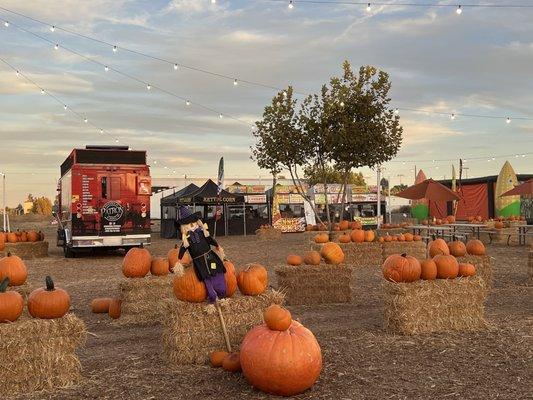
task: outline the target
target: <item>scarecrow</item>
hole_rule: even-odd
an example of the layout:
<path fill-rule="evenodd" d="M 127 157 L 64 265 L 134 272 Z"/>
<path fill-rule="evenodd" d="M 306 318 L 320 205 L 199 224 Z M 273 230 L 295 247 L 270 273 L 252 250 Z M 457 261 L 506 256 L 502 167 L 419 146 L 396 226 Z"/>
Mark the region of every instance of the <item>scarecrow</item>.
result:
<path fill-rule="evenodd" d="M 192 258 L 193 267 L 197 276 L 200 281 L 204 282 L 208 296 L 209 305 L 214 305 L 217 299 L 224 299 L 226 296 L 226 286 L 224 274 L 226 270 L 223 262 L 224 254 L 222 247 L 210 236 L 206 226 L 202 222 L 199 215 L 190 211 L 187 207 L 180 206 L 178 224 L 179 224 L 182 238 L 182 243 L 179 250 L 179 258 L 181 260 L 187 250 Z M 212 245 L 216 248 L 216 252 L 212 249 Z M 176 266 L 180 269 L 180 263 Z"/>

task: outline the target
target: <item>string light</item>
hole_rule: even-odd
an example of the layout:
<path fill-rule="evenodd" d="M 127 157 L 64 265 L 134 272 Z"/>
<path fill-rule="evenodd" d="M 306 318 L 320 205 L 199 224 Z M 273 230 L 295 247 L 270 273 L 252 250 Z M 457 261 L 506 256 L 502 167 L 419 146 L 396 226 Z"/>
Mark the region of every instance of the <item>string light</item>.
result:
<path fill-rule="evenodd" d="M 506 118 L 506 123 L 509 124 L 511 123 L 511 118 L 509 117 Z"/>
<path fill-rule="evenodd" d="M 51 27 L 50 25 L 50 30 L 51 32 L 55 32 L 55 27 L 53 24 Z"/>
<path fill-rule="evenodd" d="M 191 105 L 189 104 L 191 104 L 189 100 L 186 100 L 186 105 L 189 106 Z"/>
<path fill-rule="evenodd" d="M 222 119 L 223 117 L 223 115 L 221 114 L 219 114 L 219 118 Z"/>
<path fill-rule="evenodd" d="M 176 62 L 173 67 L 175 69 L 173 70 L 178 70 L 178 65 Z"/>
<path fill-rule="evenodd" d="M 371 11 L 371 3 L 368 3 L 366 7 L 366 11 L 369 12 Z"/>
<path fill-rule="evenodd" d="M 293 9 L 294 7 L 293 1 L 291 1 L 293 0 L 289 1 L 288 7 L 289 9 Z"/>
<path fill-rule="evenodd" d="M 18 78 L 20 74 L 18 70 L 16 71 L 16 75 Z"/>
<path fill-rule="evenodd" d="M 216 0 L 211 0 L 211 4 L 216 4 Z"/>
<path fill-rule="evenodd" d="M 40 91 L 43 96 L 45 94 L 45 90 L 44 89 L 40 89 L 42 90 Z"/>
<path fill-rule="evenodd" d="M 10 24 L 9 21 L 5 21 L 4 24 L 5 27 L 9 27 Z"/>
<path fill-rule="evenodd" d="M 107 66 L 104 67 L 104 68 L 107 73 L 109 71 L 109 67 Z"/>
<path fill-rule="evenodd" d="M 284 98 L 287 98 L 288 94 L 287 91 L 283 90 L 282 94 Z"/>
<path fill-rule="evenodd" d="M 67 110 L 68 106 L 66 104 L 63 106 L 64 110 Z"/>
<path fill-rule="evenodd" d="M 147 90 L 151 90 L 151 85 L 149 84 L 147 84 L 146 88 L 147 86 Z"/>
<path fill-rule="evenodd" d="M 396 115 L 400 114 L 399 113 L 399 109 L 397 108 L 395 108 L 394 113 Z"/>
<path fill-rule="evenodd" d="M 116 45 L 115 46 L 114 44 L 112 49 L 114 53 L 116 53 L 118 49 Z"/>
<path fill-rule="evenodd" d="M 453 112 L 450 116 L 451 121 L 452 120 L 455 120 L 456 118 L 456 116 Z"/>
<path fill-rule="evenodd" d="M 233 85 L 236 86 L 238 85 L 238 83 L 237 79 L 234 79 Z"/>
<path fill-rule="evenodd" d="M 84 118 L 84 122 L 87 123 L 88 123 L 88 119 L 86 118 Z"/>
<path fill-rule="evenodd" d="M 54 47 L 55 50 L 58 50 L 59 49 L 59 45 L 57 44 L 55 44 Z"/>
<path fill-rule="evenodd" d="M 459 15 L 463 14 L 462 13 L 462 9 L 461 5 L 458 5 L 457 10 L 456 8 L 456 13 Z"/>
<path fill-rule="evenodd" d="M 102 129 L 100 129 L 100 133 L 103 134 L 104 132 L 104 130 Z"/>
<path fill-rule="evenodd" d="M 119 143 L 119 139 L 117 137 L 115 140 L 115 143 Z"/>

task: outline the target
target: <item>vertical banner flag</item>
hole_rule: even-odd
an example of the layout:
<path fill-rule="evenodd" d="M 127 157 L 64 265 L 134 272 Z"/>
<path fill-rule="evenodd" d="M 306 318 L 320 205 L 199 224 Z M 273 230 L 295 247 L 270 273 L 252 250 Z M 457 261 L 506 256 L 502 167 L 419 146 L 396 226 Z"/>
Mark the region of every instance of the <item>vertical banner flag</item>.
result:
<path fill-rule="evenodd" d="M 452 163 L 452 174 L 451 189 L 453 192 L 457 192 L 456 175 L 456 173 L 454 165 Z M 452 213 L 455 217 L 456 214 L 457 208 L 457 202 L 455 199 L 452 203 Z"/>
<path fill-rule="evenodd" d="M 224 174 L 224 161 L 223 157 L 221 157 L 219 162 L 218 173 L 218 194 L 220 194 L 223 188 Z"/>

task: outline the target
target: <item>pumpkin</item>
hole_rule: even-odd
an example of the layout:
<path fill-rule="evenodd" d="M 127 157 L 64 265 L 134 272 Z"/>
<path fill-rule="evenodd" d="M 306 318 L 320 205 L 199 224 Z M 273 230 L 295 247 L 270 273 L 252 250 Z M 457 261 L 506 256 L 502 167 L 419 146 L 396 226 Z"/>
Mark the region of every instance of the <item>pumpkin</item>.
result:
<path fill-rule="evenodd" d="M 379 237 L 378 240 L 379 243 L 384 243 L 385 241 L 384 237 Z"/>
<path fill-rule="evenodd" d="M 402 234 L 401 234 L 397 236 L 398 240 L 398 241 L 403 242 L 405 242 L 405 236 Z"/>
<path fill-rule="evenodd" d="M 9 232 L 7 235 L 7 242 L 12 243 L 16 243 L 18 240 L 18 238 L 16 234 L 12 232 Z"/>
<path fill-rule="evenodd" d="M 112 319 L 116 319 L 120 318 L 121 314 L 121 299 L 115 299 L 117 298 L 113 299 L 112 299 L 109 305 L 109 309 L 108 314 Z"/>
<path fill-rule="evenodd" d="M 446 218 L 447 223 L 455 223 L 456 221 L 456 220 L 455 216 L 451 215 L 448 215 Z"/>
<path fill-rule="evenodd" d="M 322 367 L 322 356 L 320 347 L 313 333 L 294 320 L 288 330 L 282 331 L 275 331 L 270 329 L 264 324 L 252 328 L 243 339 L 240 350 L 240 360 L 243 373 L 250 384 L 256 388 L 267 393 L 283 396 L 291 396 L 301 393 L 311 387 L 319 377 Z"/>
<path fill-rule="evenodd" d="M 341 248 L 338 244 L 331 242 L 327 242 L 329 243 L 324 244 L 321 250 L 320 254 L 327 264 L 337 265 L 343 262 L 345 257 L 344 253 Z"/>
<path fill-rule="evenodd" d="M 324 233 L 319 234 L 315 235 L 314 239 L 315 243 L 325 243 L 329 241 L 329 235 Z"/>
<path fill-rule="evenodd" d="M 350 224 L 349 221 L 343 220 L 344 221 L 340 221 L 338 225 L 341 231 L 342 230 L 348 230 L 350 228 Z"/>
<path fill-rule="evenodd" d="M 13 322 L 17 320 L 20 316 L 22 314 L 24 303 L 22 296 L 18 292 L 14 291 L 6 291 L 9 284 L 9 277 L 4 277 L 0 283 L 0 323 L 7 322 Z"/>
<path fill-rule="evenodd" d="M 226 297 L 232 297 L 236 291 L 237 289 L 237 279 L 236 277 L 234 264 L 230 261 L 228 260 L 224 260 L 224 264 L 226 271 L 225 275 L 226 289 Z"/>
<path fill-rule="evenodd" d="M 477 239 L 472 239 L 467 242 L 466 247 L 468 254 L 475 255 L 485 255 L 486 251 L 484 244 L 479 240 Z"/>
<path fill-rule="evenodd" d="M 267 270 L 262 265 L 258 264 L 248 264 L 244 269 L 240 270 L 237 276 L 237 282 L 240 292 L 244 295 L 257 295 L 261 294 L 266 290 L 268 282 L 268 277 Z"/>
<path fill-rule="evenodd" d="M 374 231 L 370 230 L 366 230 L 365 232 L 364 230 L 364 241 L 367 242 L 373 242 L 375 239 L 375 235 Z"/>
<path fill-rule="evenodd" d="M 406 233 L 402 236 L 404 236 L 404 240 L 407 242 L 412 242 L 414 239 L 414 235 L 410 233 Z"/>
<path fill-rule="evenodd" d="M 413 235 L 413 241 L 422 241 L 422 236 L 420 235 Z"/>
<path fill-rule="evenodd" d="M 394 235 L 396 236 L 391 236 L 391 241 L 395 241 L 394 242 L 398 241 L 398 236 Z"/>
<path fill-rule="evenodd" d="M 435 257 L 435 256 L 440 254 L 445 255 L 449 255 L 450 253 L 447 243 L 442 239 L 438 238 L 430 243 L 429 246 L 429 254 L 431 258 Z"/>
<path fill-rule="evenodd" d="M 222 365 L 222 363 L 225 357 L 229 355 L 229 353 L 225 351 L 213 351 L 210 355 L 209 357 L 210 365 L 215 368 L 223 366 Z"/>
<path fill-rule="evenodd" d="M 168 274 L 169 272 L 169 263 L 167 258 L 160 257 L 156 257 L 152 259 L 151 263 L 150 272 L 152 275 L 159 276 L 163 276 Z"/>
<path fill-rule="evenodd" d="M 131 248 L 126 254 L 123 261 L 122 270 L 125 277 L 132 278 L 137 278 L 144 277 L 150 271 L 151 263 L 151 256 L 148 250 L 142 247 L 142 244 L 140 248 Z"/>
<path fill-rule="evenodd" d="M 185 269 L 176 269 L 175 272 L 176 275 L 173 281 L 173 291 L 176 298 L 183 301 L 199 303 L 204 301 L 208 295 L 204 283 L 199 280 L 195 272 L 193 266 Z"/>
<path fill-rule="evenodd" d="M 23 230 L 20 234 L 19 241 L 22 242 L 26 242 L 28 241 L 26 232 L 24 231 Z"/>
<path fill-rule="evenodd" d="M 470 263 L 460 263 L 459 266 L 459 271 L 458 275 L 463 277 L 474 276 L 476 273 L 476 269 L 474 265 Z"/>
<path fill-rule="evenodd" d="M 322 223 L 317 225 L 317 230 L 320 231 L 327 231 L 328 229 L 327 225 L 324 223 Z"/>
<path fill-rule="evenodd" d="M 45 236 L 44 233 L 43 234 L 40 230 L 38 233 L 39 237 L 39 241 L 44 241 Z"/>
<path fill-rule="evenodd" d="M 430 259 L 426 259 L 421 262 L 421 279 L 428 280 L 432 280 L 436 279 L 437 275 L 437 266 L 434 260 Z"/>
<path fill-rule="evenodd" d="M 53 280 L 50 276 L 46 276 L 45 282 L 47 287 L 35 290 L 28 296 L 28 310 L 31 316 L 35 318 L 46 319 L 62 318 L 70 310 L 70 296 L 65 290 L 55 287 Z"/>
<path fill-rule="evenodd" d="M 362 229 L 362 225 L 360 221 L 354 221 L 350 223 L 350 229 L 355 230 L 357 230 Z"/>
<path fill-rule="evenodd" d="M 179 248 L 177 244 L 176 244 L 173 249 L 169 250 L 167 254 L 167 258 L 169 263 L 170 270 L 172 271 L 175 265 L 178 261 L 179 257 Z"/>
<path fill-rule="evenodd" d="M 456 257 L 461 257 L 465 255 L 467 251 L 466 248 L 465 244 L 461 241 L 456 241 L 450 242 L 448 245 L 450 254 Z"/>
<path fill-rule="evenodd" d="M 453 279 L 457 277 L 459 272 L 459 265 L 457 260 L 454 256 L 450 255 L 442 255 L 442 254 L 434 257 L 433 259 L 437 266 L 437 278 L 442 279 Z"/>
<path fill-rule="evenodd" d="M 350 235 L 346 234 L 344 234 L 339 236 L 339 242 L 342 243 L 349 243 L 351 242 L 351 238 Z"/>
<path fill-rule="evenodd" d="M 384 239 L 385 242 L 391 242 L 393 241 L 393 237 L 387 233 Z"/>
<path fill-rule="evenodd" d="M 494 223 L 494 227 L 497 229 L 502 229 L 504 226 L 503 222 L 499 221 L 497 221 Z"/>
<path fill-rule="evenodd" d="M 341 230 L 339 226 L 336 224 L 334 224 L 333 227 L 333 229 L 331 230 L 335 231 L 339 231 Z"/>
<path fill-rule="evenodd" d="M 308 231 L 313 231 L 314 229 L 314 225 L 306 225 L 305 230 Z"/>
<path fill-rule="evenodd" d="M 352 230 L 351 235 L 351 240 L 354 242 L 361 243 L 365 241 L 365 234 L 363 230 L 359 229 L 354 229 L 356 230 Z"/>
<path fill-rule="evenodd" d="M 296 266 L 300 266 L 303 262 L 303 260 L 301 256 L 297 255 L 292 255 L 292 254 L 288 256 L 287 257 L 286 261 L 288 265 Z"/>
<path fill-rule="evenodd" d="M 304 254 L 304 258 L 303 259 L 305 264 L 308 265 L 319 265 L 321 260 L 320 252 L 316 251 L 309 251 Z"/>
<path fill-rule="evenodd" d="M 112 300 L 112 298 L 97 298 L 92 300 L 91 305 L 91 309 L 92 313 L 108 313 L 110 304 Z"/>
<path fill-rule="evenodd" d="M 239 351 L 238 352 L 229 354 L 223 359 L 222 364 L 222 368 L 226 371 L 235 373 L 241 371 L 240 355 Z"/>
<path fill-rule="evenodd" d="M 39 241 L 40 236 L 39 235 L 37 232 L 32 230 L 27 233 L 27 240 L 30 242 L 35 242 Z"/>
<path fill-rule="evenodd" d="M 419 261 L 414 257 L 405 254 L 396 254 L 390 255 L 384 262 L 382 268 L 382 272 L 385 279 L 394 282 L 413 282 L 420 279 L 421 273 L 421 266 Z"/>
<path fill-rule="evenodd" d="M 276 304 L 274 304 L 265 309 L 263 314 L 264 320 L 269 329 L 278 331 L 282 331 L 287 330 L 290 326 L 292 322 L 292 317 L 290 312 L 286 309 Z"/>
<path fill-rule="evenodd" d="M 6 257 L 0 258 L 0 279 L 2 279 L 9 276 L 10 286 L 19 286 L 24 284 L 27 278 L 28 273 L 25 265 L 21 258 L 8 252 Z"/>

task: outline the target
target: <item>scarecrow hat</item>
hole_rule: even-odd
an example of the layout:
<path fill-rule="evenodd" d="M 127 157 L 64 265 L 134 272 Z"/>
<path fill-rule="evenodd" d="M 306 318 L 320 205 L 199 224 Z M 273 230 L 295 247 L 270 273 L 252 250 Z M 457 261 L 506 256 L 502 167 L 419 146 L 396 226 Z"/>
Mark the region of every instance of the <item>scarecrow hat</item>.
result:
<path fill-rule="evenodd" d="M 197 213 L 192 213 L 188 208 L 184 206 L 180 206 L 178 213 L 179 217 L 177 222 L 181 225 L 192 223 L 197 221 L 200 219 L 200 215 Z"/>

